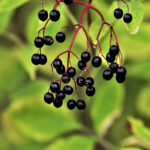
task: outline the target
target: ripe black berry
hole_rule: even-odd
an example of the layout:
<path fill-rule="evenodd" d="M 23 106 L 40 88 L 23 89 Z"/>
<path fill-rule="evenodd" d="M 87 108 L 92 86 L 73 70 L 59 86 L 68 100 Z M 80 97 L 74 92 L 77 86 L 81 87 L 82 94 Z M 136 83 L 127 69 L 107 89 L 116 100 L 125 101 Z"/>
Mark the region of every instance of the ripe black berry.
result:
<path fill-rule="evenodd" d="M 53 38 L 50 36 L 44 36 L 43 40 L 45 45 L 49 45 L 48 46 L 53 44 L 54 42 Z"/>
<path fill-rule="evenodd" d="M 96 57 L 93 57 L 92 61 L 92 65 L 97 68 L 97 67 L 101 66 L 102 62 L 102 59 L 98 56 L 94 56 Z"/>
<path fill-rule="evenodd" d="M 52 103 L 54 99 L 54 97 L 52 93 L 47 92 L 44 96 L 44 101 L 48 104 Z"/>
<path fill-rule="evenodd" d="M 90 87 L 92 87 L 94 83 L 94 82 L 93 78 L 89 77 L 87 77 L 85 81 L 85 86 Z"/>
<path fill-rule="evenodd" d="M 130 23 L 132 20 L 132 15 L 129 13 L 127 13 L 125 14 L 123 19 L 125 23 Z"/>
<path fill-rule="evenodd" d="M 65 70 L 65 67 L 66 66 L 62 65 L 56 69 L 57 73 L 60 74 L 64 74 Z"/>
<path fill-rule="evenodd" d="M 121 76 L 125 76 L 126 74 L 126 69 L 123 67 L 118 67 L 117 69 L 117 73 L 116 71 L 117 75 Z"/>
<path fill-rule="evenodd" d="M 38 54 L 33 54 L 31 60 L 34 65 L 39 65 L 40 63 L 40 55 Z"/>
<path fill-rule="evenodd" d="M 103 77 L 105 80 L 109 80 L 112 79 L 113 75 L 113 72 L 112 71 L 107 69 L 107 71 L 106 69 L 103 73 Z"/>
<path fill-rule="evenodd" d="M 70 82 L 70 78 L 68 74 L 63 74 L 62 77 L 62 81 L 65 83 L 69 83 Z"/>
<path fill-rule="evenodd" d="M 86 92 L 87 95 L 90 96 L 94 96 L 95 92 L 95 88 L 93 87 L 87 87 Z"/>
<path fill-rule="evenodd" d="M 106 58 L 107 62 L 110 62 L 111 63 L 115 61 L 115 56 L 109 53 L 107 53 Z"/>
<path fill-rule="evenodd" d="M 62 65 L 62 61 L 59 59 L 55 59 L 53 63 L 54 68 L 56 69 L 61 67 Z"/>
<path fill-rule="evenodd" d="M 56 40 L 61 43 L 65 41 L 66 37 L 64 33 L 62 32 L 58 32 L 56 35 Z"/>
<path fill-rule="evenodd" d="M 73 0 L 64 0 L 64 3 L 67 5 L 69 5 L 73 3 Z"/>
<path fill-rule="evenodd" d="M 81 70 L 85 70 L 86 68 L 86 63 L 82 62 L 84 61 L 79 61 L 78 64 L 79 69 Z"/>
<path fill-rule="evenodd" d="M 85 85 L 85 81 L 84 77 L 78 77 L 77 80 L 78 87 L 79 86 L 83 87 Z"/>
<path fill-rule="evenodd" d="M 42 54 L 40 56 L 40 63 L 41 65 L 45 65 L 47 63 L 47 59 L 46 55 Z"/>
<path fill-rule="evenodd" d="M 65 99 L 65 95 L 64 91 L 61 91 L 61 90 L 56 93 L 56 98 L 59 100 L 64 100 Z"/>
<path fill-rule="evenodd" d="M 34 41 L 35 46 L 38 48 L 42 48 L 44 44 L 43 40 L 44 39 L 40 37 L 36 37 Z"/>
<path fill-rule="evenodd" d="M 68 109 L 72 110 L 76 107 L 76 103 L 75 100 L 69 100 L 67 103 L 67 105 Z"/>
<path fill-rule="evenodd" d="M 109 50 L 109 53 L 114 56 L 117 56 L 115 55 L 119 54 L 119 49 L 117 45 L 112 45 Z"/>
<path fill-rule="evenodd" d="M 86 107 L 86 103 L 82 100 L 78 100 L 76 104 L 78 109 L 80 110 L 84 110 Z"/>
<path fill-rule="evenodd" d="M 119 83 L 123 83 L 125 80 L 125 76 L 116 75 L 116 81 Z"/>
<path fill-rule="evenodd" d="M 86 51 L 82 53 L 81 56 L 81 60 L 85 63 L 86 63 L 90 60 L 91 56 L 89 52 Z"/>
<path fill-rule="evenodd" d="M 117 63 L 111 63 L 110 66 L 111 71 L 114 73 L 116 73 L 118 67 L 119 67 Z"/>
<path fill-rule="evenodd" d="M 57 93 L 59 91 L 60 87 L 59 83 L 55 82 L 52 82 L 50 86 L 50 90 L 54 93 Z"/>
<path fill-rule="evenodd" d="M 53 104 L 56 108 L 60 108 L 62 106 L 63 102 L 62 100 L 54 99 Z"/>
<path fill-rule="evenodd" d="M 123 14 L 123 10 L 119 8 L 117 8 L 116 10 L 115 8 L 114 14 L 115 18 L 120 19 L 122 18 Z"/>
<path fill-rule="evenodd" d="M 42 21 L 43 21 L 47 20 L 48 16 L 48 12 L 45 10 L 40 10 L 38 14 L 39 19 Z"/>
<path fill-rule="evenodd" d="M 71 86 L 67 85 L 65 87 L 64 85 L 63 91 L 66 93 L 64 94 L 71 95 L 73 92 L 73 88 Z"/>
<path fill-rule="evenodd" d="M 50 19 L 55 22 L 59 20 L 60 16 L 60 12 L 57 10 L 52 10 L 50 13 Z"/>
<path fill-rule="evenodd" d="M 76 75 L 76 71 L 75 68 L 71 67 L 69 69 L 68 67 L 67 73 L 70 77 L 74 77 Z"/>

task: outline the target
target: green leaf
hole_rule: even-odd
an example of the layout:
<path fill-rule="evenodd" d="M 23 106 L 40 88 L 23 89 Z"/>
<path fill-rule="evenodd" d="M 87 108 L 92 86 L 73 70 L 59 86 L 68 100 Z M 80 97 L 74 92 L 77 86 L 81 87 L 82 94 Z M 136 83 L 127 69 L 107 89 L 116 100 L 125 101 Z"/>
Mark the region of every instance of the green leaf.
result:
<path fill-rule="evenodd" d="M 94 141 L 92 137 L 87 137 L 80 135 L 81 136 L 77 135 L 79 136 L 73 136 L 63 139 L 58 140 L 52 144 L 47 148 L 44 150 L 61 150 L 59 149 L 68 150 L 93 150 L 94 148 Z"/>
<path fill-rule="evenodd" d="M 29 139 L 32 139 L 36 141 L 45 142 L 49 141 L 58 136 L 64 133 L 71 131 L 75 129 L 79 129 L 81 127 L 79 123 L 75 120 L 74 115 L 68 110 L 67 110 L 63 108 L 67 106 L 64 106 L 60 109 L 59 110 L 53 107 L 53 105 L 48 105 L 43 102 L 43 98 L 35 97 L 32 97 L 28 98 L 20 98 L 10 105 L 3 115 L 3 125 L 5 129 L 6 133 L 9 133 L 9 137 L 13 139 L 14 140 L 18 141 L 22 139 L 21 137 L 25 137 Z"/>
<path fill-rule="evenodd" d="M 97 89 L 97 93 L 95 96 L 93 102 L 94 100 L 91 110 L 91 114 L 94 121 L 94 125 L 97 131 L 98 131 L 102 134 L 105 132 L 115 118 L 120 115 L 122 106 L 122 104 L 124 96 L 124 90 L 123 85 L 116 84 L 116 81 L 112 81 L 108 83 L 109 82 L 105 81 L 107 82 L 102 85 L 98 85 L 96 89 Z"/>

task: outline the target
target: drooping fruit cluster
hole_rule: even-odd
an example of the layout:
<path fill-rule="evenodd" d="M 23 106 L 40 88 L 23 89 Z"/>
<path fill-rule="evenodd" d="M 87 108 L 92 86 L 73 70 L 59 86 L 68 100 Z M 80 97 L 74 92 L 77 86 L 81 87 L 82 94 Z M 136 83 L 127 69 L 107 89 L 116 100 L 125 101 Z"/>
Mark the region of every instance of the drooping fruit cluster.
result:
<path fill-rule="evenodd" d="M 47 59 L 46 55 L 42 54 L 41 51 L 44 45 L 51 46 L 54 42 L 54 38 L 49 35 L 45 35 L 45 30 L 47 26 L 48 22 L 52 21 L 55 24 L 61 17 L 61 15 L 57 8 L 59 4 L 64 2 L 68 6 L 71 4 L 79 4 L 85 6 L 81 16 L 79 24 L 74 24 L 76 25 L 62 27 L 61 31 L 57 31 L 56 38 L 55 36 L 56 41 L 60 43 L 65 42 L 66 36 L 63 30 L 64 28 L 71 29 L 74 27 L 77 27 L 69 48 L 61 53 L 51 62 L 52 75 L 55 71 L 60 77 L 59 81 L 53 78 L 53 82 L 51 83 L 47 93 L 44 96 L 44 100 L 48 105 L 53 103 L 54 107 L 59 108 L 63 105 L 64 101 L 67 97 L 72 95 L 72 98 L 68 98 L 67 105 L 68 109 L 72 110 L 76 108 L 79 110 L 84 110 L 86 107 L 86 101 L 81 98 L 80 93 L 85 94 L 90 97 L 94 96 L 96 92 L 94 85 L 94 78 L 92 78 L 90 72 L 89 65 L 95 68 L 99 68 L 102 64 L 102 57 L 108 63 L 108 67 L 103 73 L 103 78 L 106 80 L 111 80 L 115 73 L 117 83 L 124 83 L 126 76 L 126 69 L 122 65 L 123 60 L 117 37 L 115 32 L 113 28 L 104 18 L 102 14 L 98 9 L 91 5 L 92 1 L 93 0 L 89 0 L 88 3 L 77 0 L 57 0 L 53 8 L 49 14 L 43 7 L 43 0 L 41 0 L 42 8 L 39 12 L 38 16 L 41 21 L 46 21 L 44 27 L 40 29 L 37 36 L 34 41 L 35 46 L 39 49 L 37 53 L 32 56 L 31 60 L 34 65 L 39 65 L 39 64 L 43 65 L 47 63 Z M 83 24 L 83 20 L 87 12 L 88 23 L 90 19 L 91 21 L 90 9 L 94 10 L 99 15 L 102 20 L 102 23 L 99 31 L 96 37 L 97 42 L 96 44 L 92 43 L 87 31 Z M 73 45 L 78 34 L 79 30 L 83 30 L 87 39 L 87 47 L 85 51 L 81 52 L 81 56 L 79 58 L 76 54 L 72 49 Z M 100 42 L 100 34 L 102 30 L 104 25 L 107 25 L 110 29 L 110 45 L 109 52 L 104 57 L 102 50 Z M 132 20 L 132 16 L 129 12 L 129 8 L 127 3 L 123 0 L 120 0 L 127 5 L 128 9 L 128 13 L 124 14 L 123 18 L 123 10 L 119 6 L 119 0 L 118 1 L 118 8 L 114 12 L 114 17 L 121 20 L 122 16 L 125 23 L 130 23 Z M 64 54 L 68 53 L 67 61 L 67 65 L 65 66 L 63 61 L 59 58 Z M 71 54 L 78 60 L 77 66 L 72 66 L 71 63 Z M 98 49 L 98 54 L 92 56 L 89 51 L 91 47 Z M 43 37 L 40 37 L 40 33 L 43 29 Z M 73 97 L 77 94 L 77 100 Z M 72 82 L 75 84 L 73 89 Z M 77 71 L 76 67 L 79 69 Z M 80 71 L 80 73 L 77 72 Z"/>

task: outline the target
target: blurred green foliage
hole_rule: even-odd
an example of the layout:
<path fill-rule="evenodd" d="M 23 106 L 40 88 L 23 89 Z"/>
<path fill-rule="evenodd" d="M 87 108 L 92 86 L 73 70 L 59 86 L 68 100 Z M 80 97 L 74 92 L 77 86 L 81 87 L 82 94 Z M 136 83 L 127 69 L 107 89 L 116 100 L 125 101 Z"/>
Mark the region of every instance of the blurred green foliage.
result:
<path fill-rule="evenodd" d="M 37 14 L 41 8 L 40 1 L 34 0 L 0 0 L 0 16 L 1 20 L 0 27 L 0 82 L 0 150 L 58 150 L 62 149 L 67 150 L 150 150 L 150 68 L 150 1 L 132 0 L 128 2 L 134 19 L 130 25 L 125 25 L 122 20 L 116 21 L 113 16 L 113 10 L 117 7 L 117 3 L 112 0 L 93 0 L 93 5 L 102 11 L 107 21 L 114 25 L 124 57 L 124 64 L 128 70 L 126 83 L 121 85 L 117 84 L 114 79 L 109 82 L 103 81 L 102 76 L 102 72 L 106 66 L 104 62 L 103 67 L 97 70 L 91 70 L 92 74 L 96 81 L 95 86 L 97 90 L 96 96 L 90 99 L 85 97 L 88 104 L 88 109 L 84 112 L 70 111 L 64 106 L 58 110 L 51 106 L 47 106 L 42 99 L 49 86 L 51 79 L 51 70 L 48 62 L 46 66 L 40 66 L 36 67 L 31 64 L 31 57 L 37 50 L 34 46 L 33 42 L 38 30 L 45 24 L 38 20 Z M 50 23 L 46 30 L 46 34 L 54 37 L 63 25 L 71 25 L 78 22 L 83 6 L 73 5 L 68 8 L 63 4 L 57 8 L 61 11 L 61 19 L 56 23 Z M 62 44 L 56 43 L 50 47 L 44 47 L 43 51 L 48 57 L 49 63 L 61 52 L 67 49 L 71 39 L 75 30 L 66 30 L 67 38 L 66 42 Z M 86 38 L 81 30 L 72 49 L 79 55 L 86 48 Z M 95 43 L 95 38 L 100 26 L 101 22 L 96 14 L 92 11 L 93 22 L 88 30 L 91 38 Z M 109 32 L 108 28 L 104 28 L 101 37 L 100 36 L 104 54 L 108 51 L 109 45 Z M 45 8 L 50 12 L 54 4 L 54 0 L 44 0 Z M 127 12 L 126 6 L 122 3 L 119 3 L 122 9 Z M 130 123 L 131 131 L 129 132 L 126 127 L 127 123 Z M 77 62 L 74 59 L 71 64 L 75 67 Z M 61 58 L 66 64 L 66 55 Z M 83 24 L 88 27 L 86 21 L 86 16 Z"/>

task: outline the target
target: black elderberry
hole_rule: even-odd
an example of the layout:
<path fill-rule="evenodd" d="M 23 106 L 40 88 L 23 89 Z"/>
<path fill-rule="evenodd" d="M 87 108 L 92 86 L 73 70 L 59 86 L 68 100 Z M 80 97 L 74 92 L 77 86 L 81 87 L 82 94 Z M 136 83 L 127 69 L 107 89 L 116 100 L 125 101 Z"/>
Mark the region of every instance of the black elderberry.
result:
<path fill-rule="evenodd" d="M 61 43 L 65 41 L 66 37 L 64 33 L 62 32 L 58 32 L 56 35 L 56 40 Z"/>
<path fill-rule="evenodd" d="M 114 73 L 116 73 L 116 72 L 118 68 L 119 67 L 117 63 L 111 63 L 110 66 L 111 71 Z"/>
<path fill-rule="evenodd" d="M 54 42 L 53 38 L 50 36 L 44 36 L 43 40 L 45 45 L 48 45 L 49 46 L 53 44 Z"/>
<path fill-rule="evenodd" d="M 105 80 L 109 80 L 112 79 L 113 75 L 113 72 L 110 70 L 108 69 L 103 72 L 103 77 Z"/>
<path fill-rule="evenodd" d="M 76 104 L 78 109 L 80 110 L 84 110 L 86 107 L 86 103 L 82 100 L 78 100 Z"/>
<path fill-rule="evenodd" d="M 47 59 L 46 55 L 42 54 L 40 56 L 40 63 L 41 65 L 45 65 L 47 63 Z"/>
<path fill-rule="evenodd" d="M 39 65 L 40 63 L 40 55 L 38 54 L 33 54 L 31 60 L 34 65 Z"/>
<path fill-rule="evenodd" d="M 69 5 L 73 3 L 73 0 L 64 0 L 64 3 L 67 5 Z"/>
<path fill-rule="evenodd" d="M 83 87 L 85 85 L 85 81 L 84 77 L 78 77 L 77 80 L 78 87 L 79 86 Z"/>
<path fill-rule="evenodd" d="M 70 77 L 74 77 L 76 75 L 76 71 L 75 68 L 71 67 L 69 69 L 68 67 L 67 73 Z"/>
<path fill-rule="evenodd" d="M 116 75 L 116 81 L 119 83 L 123 83 L 125 80 L 125 76 Z"/>
<path fill-rule="evenodd" d="M 65 98 L 65 92 L 61 90 L 56 93 L 56 98 L 59 100 L 64 100 Z"/>
<path fill-rule="evenodd" d="M 94 96 L 95 92 L 95 88 L 93 87 L 87 87 L 86 92 L 87 95 L 90 96 Z"/>
<path fill-rule="evenodd" d="M 62 77 L 62 81 L 65 83 L 69 83 L 70 81 L 70 76 L 67 74 L 63 74 Z"/>
<path fill-rule="evenodd" d="M 94 79 L 90 77 L 87 77 L 85 81 L 85 86 L 90 87 L 92 87 L 94 83 Z"/>
<path fill-rule="evenodd" d="M 125 23 L 130 23 L 132 20 L 132 15 L 129 13 L 127 13 L 125 14 L 123 19 Z"/>
<path fill-rule="evenodd" d="M 82 62 L 84 61 L 79 61 L 78 64 L 79 69 L 81 70 L 85 70 L 86 68 L 86 63 Z"/>
<path fill-rule="evenodd" d="M 107 62 L 111 63 L 115 61 L 115 56 L 109 53 L 107 53 L 106 58 Z"/>
<path fill-rule="evenodd" d="M 59 83 L 55 82 L 52 82 L 50 86 L 50 90 L 54 93 L 56 93 L 60 90 L 60 86 Z"/>
<path fill-rule="evenodd" d="M 43 9 L 44 10 L 40 10 L 38 14 L 39 19 L 42 21 L 43 21 L 47 20 L 48 16 L 48 12 L 47 11 Z"/>
<path fill-rule="evenodd" d="M 56 69 L 61 67 L 62 65 L 62 61 L 59 59 L 55 59 L 53 63 L 54 68 Z"/>
<path fill-rule="evenodd" d="M 117 73 L 116 71 L 117 75 L 121 76 L 125 76 L 126 74 L 126 69 L 123 67 L 118 67 L 117 69 Z"/>
<path fill-rule="evenodd" d="M 122 18 L 123 14 L 123 10 L 121 8 L 117 8 L 116 10 L 115 8 L 114 14 L 115 18 L 120 19 Z"/>
<path fill-rule="evenodd" d="M 81 60 L 85 63 L 86 63 L 90 60 L 91 56 L 89 52 L 86 51 L 82 53 L 81 56 Z"/>
<path fill-rule="evenodd" d="M 119 47 L 116 45 L 112 45 L 109 50 L 109 53 L 114 56 L 117 56 L 115 55 L 119 54 Z"/>
<path fill-rule="evenodd" d="M 73 88 L 71 86 L 67 85 L 65 87 L 64 85 L 63 91 L 66 93 L 64 94 L 71 95 L 73 92 Z"/>
<path fill-rule="evenodd" d="M 38 48 L 42 48 L 44 44 L 43 40 L 44 39 L 40 37 L 36 37 L 34 41 L 35 46 Z"/>
<path fill-rule="evenodd" d="M 44 99 L 45 103 L 50 104 L 53 102 L 54 98 L 53 94 L 48 92 L 44 95 Z"/>
<path fill-rule="evenodd" d="M 65 70 L 65 67 L 66 66 L 62 65 L 56 69 L 57 73 L 60 74 L 64 74 Z"/>
<path fill-rule="evenodd" d="M 62 100 L 58 100 L 56 97 L 53 102 L 53 104 L 56 108 L 60 108 L 62 106 L 63 102 Z"/>
<path fill-rule="evenodd" d="M 102 63 L 102 61 L 101 57 L 97 56 L 96 56 L 94 57 L 93 57 L 92 61 L 92 65 L 97 68 L 98 67 L 100 67 Z"/>
<path fill-rule="evenodd" d="M 57 10 L 52 10 L 50 13 L 50 19 L 55 22 L 59 20 L 60 16 L 60 12 Z"/>
<path fill-rule="evenodd" d="M 76 107 L 76 103 L 74 99 L 73 101 L 72 99 L 68 101 L 67 104 L 68 109 L 72 110 Z"/>

